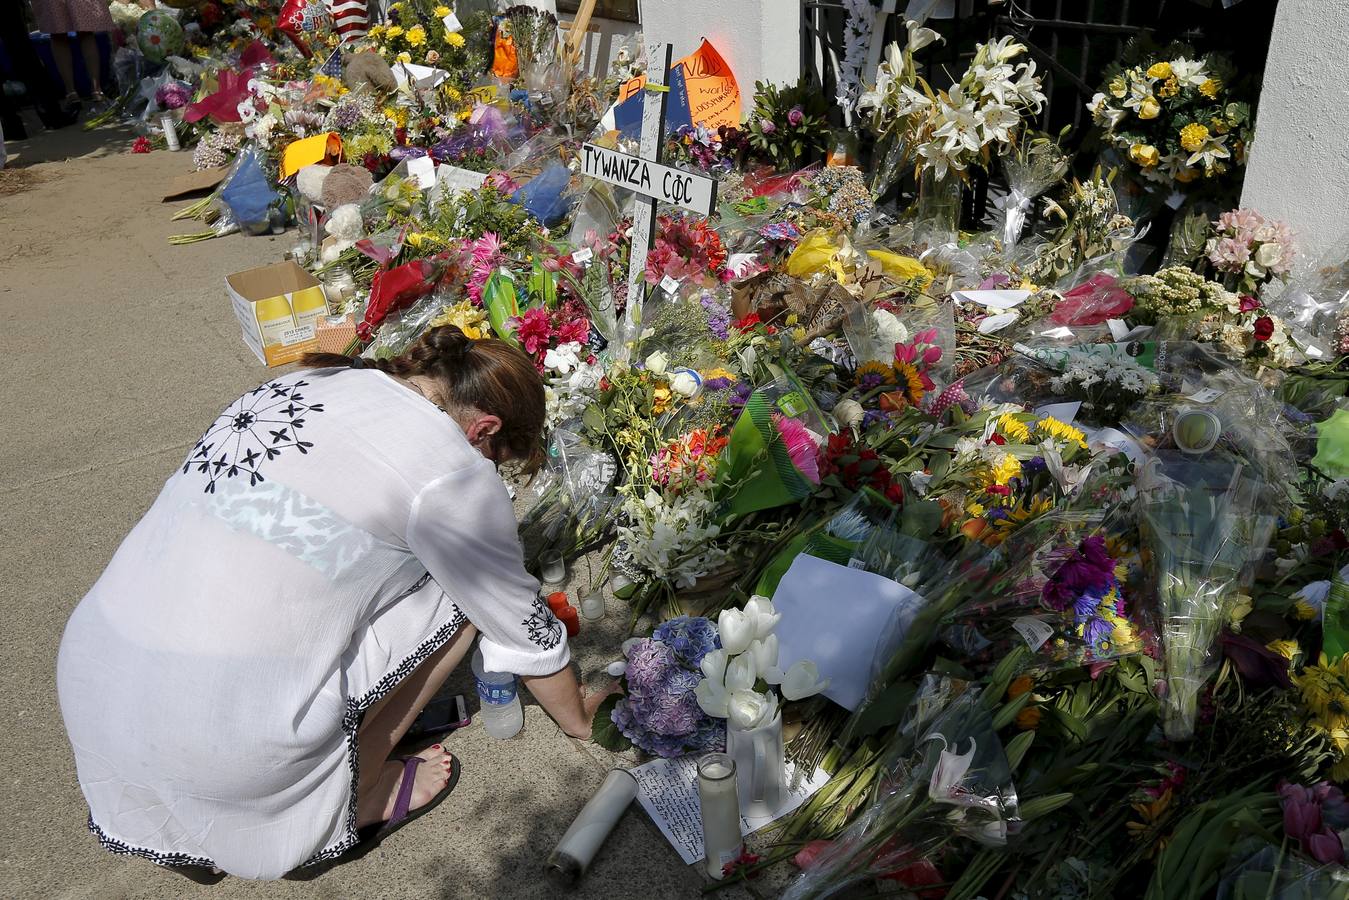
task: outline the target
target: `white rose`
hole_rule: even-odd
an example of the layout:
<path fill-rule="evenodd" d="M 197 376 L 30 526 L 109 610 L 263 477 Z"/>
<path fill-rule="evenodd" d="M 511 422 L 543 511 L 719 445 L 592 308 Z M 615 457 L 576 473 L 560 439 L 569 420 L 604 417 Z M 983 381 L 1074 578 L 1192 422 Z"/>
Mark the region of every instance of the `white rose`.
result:
<path fill-rule="evenodd" d="M 646 358 L 645 363 L 646 367 L 653 375 L 660 376 L 664 374 L 668 366 L 669 362 L 667 355 L 662 351 L 655 351 Z"/>
<path fill-rule="evenodd" d="M 1270 268 L 1279 263 L 1283 255 L 1283 249 L 1278 243 L 1264 243 L 1259 246 L 1254 255 L 1255 261 L 1265 268 Z"/>
<path fill-rule="evenodd" d="M 699 378 L 689 370 L 678 370 L 669 380 L 669 386 L 674 393 L 686 398 L 691 398 L 697 395 L 701 390 L 701 384 Z"/>
<path fill-rule="evenodd" d="M 850 399 L 844 399 L 835 406 L 833 413 L 838 422 L 845 427 L 851 428 L 859 426 L 863 420 L 865 412 L 862 406 L 857 401 Z"/>
<path fill-rule="evenodd" d="M 728 704 L 728 719 L 731 726 L 741 730 L 751 730 L 770 723 L 777 714 L 777 702 L 775 693 L 761 694 L 750 689 L 731 692 Z"/>

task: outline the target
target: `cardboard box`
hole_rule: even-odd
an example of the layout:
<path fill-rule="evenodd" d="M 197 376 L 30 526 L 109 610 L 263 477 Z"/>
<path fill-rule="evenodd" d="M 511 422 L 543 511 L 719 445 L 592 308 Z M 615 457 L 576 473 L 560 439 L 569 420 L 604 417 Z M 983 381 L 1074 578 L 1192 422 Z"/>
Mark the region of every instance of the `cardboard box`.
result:
<path fill-rule="evenodd" d="M 226 276 L 226 287 L 241 325 L 243 340 L 265 365 L 278 366 L 297 361 L 303 354 L 317 349 L 315 330 L 318 319 L 328 313 L 322 285 L 310 273 L 293 261 L 287 261 Z"/>

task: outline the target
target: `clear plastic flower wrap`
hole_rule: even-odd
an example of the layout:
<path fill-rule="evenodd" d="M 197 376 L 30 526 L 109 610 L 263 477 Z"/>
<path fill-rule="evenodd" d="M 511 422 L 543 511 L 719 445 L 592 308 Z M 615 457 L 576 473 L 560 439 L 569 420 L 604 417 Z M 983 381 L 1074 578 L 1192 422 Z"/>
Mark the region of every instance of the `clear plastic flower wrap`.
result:
<path fill-rule="evenodd" d="M 1265 300 L 1269 311 L 1280 318 L 1310 358 L 1325 359 L 1349 353 L 1349 233 L 1328 249 L 1308 272 L 1293 279 L 1275 298 Z"/>
<path fill-rule="evenodd" d="M 872 804 L 833 840 L 813 847 L 812 858 L 783 894 L 784 900 L 810 900 L 834 896 L 873 878 L 888 878 L 925 897 L 922 888 L 950 884 L 956 873 L 943 874 L 937 867 L 943 846 L 961 840 L 988 847 L 1003 847 L 1020 826 L 1018 798 L 1007 755 L 997 735 L 982 691 L 971 688 L 958 695 L 937 689 L 933 700 L 943 706 L 926 722 L 930 707 L 918 702 L 911 707 L 909 726 L 896 736 L 893 756 Z"/>
<path fill-rule="evenodd" d="M 1166 688 L 1163 700 L 1163 721 L 1167 738 L 1184 741 L 1193 736 L 1201 691 L 1217 667 L 1216 643 L 1235 598 L 1250 587 L 1256 563 L 1272 536 L 1277 513 L 1258 474 L 1240 458 L 1209 446 L 1208 450 L 1160 450 L 1152 456 L 1137 477 L 1142 542 L 1150 558 L 1158 599 L 1158 614 Z M 1200 432 L 1213 426 L 1202 418 L 1197 424 L 1177 423 L 1182 432 L 1193 430 L 1201 445 L 1209 439 Z"/>
<path fill-rule="evenodd" d="M 1234 847 L 1229 860 L 1237 860 L 1224 875 L 1218 886 L 1217 900 L 1349 900 L 1349 881 L 1344 878 L 1344 867 L 1333 863 L 1320 865 L 1274 844 L 1253 838 Z"/>
<path fill-rule="evenodd" d="M 917 302 L 893 309 L 857 304 L 850 307 L 842 323 L 843 333 L 857 362 L 879 361 L 892 364 L 896 358 L 896 345 L 908 343 L 919 333 L 932 332 L 932 339 L 923 343 L 940 348 L 942 354 L 930 366 L 932 373 L 944 382 L 951 378 L 955 365 L 956 331 L 953 302 L 949 300 L 939 301 L 923 298 Z"/>
<path fill-rule="evenodd" d="M 1136 524 L 1131 506 L 1118 505 L 1105 512 L 1098 509 L 1050 513 L 1031 526 L 1042 541 L 1035 547 L 1025 540 L 1017 542 L 1025 549 L 987 591 L 973 595 L 948 618 L 944 634 L 946 644 L 971 659 L 991 663 L 1006 656 L 1012 647 L 1025 643 L 1032 655 L 1031 665 L 1047 669 L 1093 665 L 1146 651 L 1150 634 L 1144 605 L 1130 580 L 1130 572 L 1137 572 Z"/>
<path fill-rule="evenodd" d="M 550 439 L 547 464 L 530 485 L 536 496 L 535 501 L 520 519 L 519 533 L 527 567 L 536 567 L 540 554 L 547 550 L 556 550 L 568 558 L 587 551 L 607 536 L 619 499 L 613 490 L 618 466 L 609 453 L 591 448 L 577 433 L 566 428 L 554 429 Z"/>
<path fill-rule="evenodd" d="M 1005 254 L 1010 254 L 1020 239 L 1033 199 L 1061 180 L 1068 168 L 1068 159 L 1056 143 L 1045 136 L 1023 141 L 1016 151 L 1002 158 L 1009 191 L 1002 208 L 1003 215 L 1002 240 Z"/>

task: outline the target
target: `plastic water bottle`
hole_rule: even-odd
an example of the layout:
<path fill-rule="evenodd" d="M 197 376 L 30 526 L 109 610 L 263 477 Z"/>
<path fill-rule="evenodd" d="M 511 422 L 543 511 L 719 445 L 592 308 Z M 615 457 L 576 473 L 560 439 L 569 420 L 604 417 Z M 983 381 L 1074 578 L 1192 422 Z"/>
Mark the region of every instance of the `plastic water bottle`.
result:
<path fill-rule="evenodd" d="M 472 659 L 472 668 L 480 703 L 480 714 L 487 733 L 497 739 L 511 738 L 520 731 L 523 724 L 523 712 L 517 692 L 516 676 L 509 673 L 489 672 L 485 670 L 481 650 L 476 646 Z"/>

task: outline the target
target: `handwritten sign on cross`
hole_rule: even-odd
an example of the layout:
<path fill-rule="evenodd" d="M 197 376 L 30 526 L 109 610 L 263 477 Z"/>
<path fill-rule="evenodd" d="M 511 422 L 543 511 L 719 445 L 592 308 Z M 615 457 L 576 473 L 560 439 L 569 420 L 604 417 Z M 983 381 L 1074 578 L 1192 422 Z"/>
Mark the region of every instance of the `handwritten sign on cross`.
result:
<path fill-rule="evenodd" d="M 712 179 L 662 165 L 665 120 L 669 87 L 666 81 L 673 51 L 667 42 L 651 42 L 646 47 L 648 65 L 639 154 L 634 156 L 586 143 L 581 148 L 582 174 L 634 191 L 627 307 L 625 318 L 630 328 L 640 321 L 640 310 L 646 298 L 645 270 L 647 256 L 656 236 L 656 206 L 661 202 L 677 205 L 710 216 L 716 205 L 716 182 Z"/>

